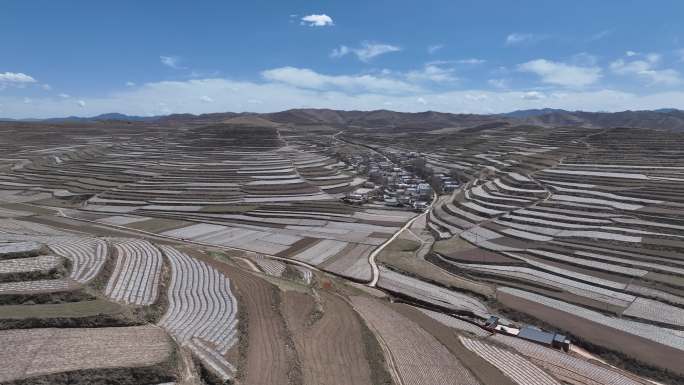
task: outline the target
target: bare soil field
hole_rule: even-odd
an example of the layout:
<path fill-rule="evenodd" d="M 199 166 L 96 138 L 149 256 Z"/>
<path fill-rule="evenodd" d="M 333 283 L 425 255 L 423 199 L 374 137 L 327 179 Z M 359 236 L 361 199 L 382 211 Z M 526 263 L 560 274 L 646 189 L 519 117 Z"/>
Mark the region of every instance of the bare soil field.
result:
<path fill-rule="evenodd" d="M 516 384 L 512 380 L 491 364 L 471 352 L 463 346 L 458 337 L 459 335 L 458 331 L 454 330 L 427 316 L 413 307 L 403 304 L 393 304 L 392 307 L 396 311 L 416 323 L 440 342 L 471 371 L 476 378 L 483 384 L 489 384 L 512 385 Z"/>
<path fill-rule="evenodd" d="M 228 276 L 236 285 L 241 301 L 238 306 L 238 313 L 245 311 L 247 320 L 247 345 L 244 371 L 238 378 L 248 384 L 288 384 L 293 367 L 296 363 L 296 359 L 288 348 L 288 332 L 283 318 L 280 313 L 280 295 L 276 287 L 259 278 L 245 272 L 240 269 L 209 258 L 201 259 Z"/>
<path fill-rule="evenodd" d="M 408 385 L 421 384 L 451 383 L 456 384 L 479 384 L 479 382 L 467 368 L 438 341 L 414 322 L 396 312 L 379 301 L 361 297 L 352 297 L 351 300 L 354 307 L 361 315 L 386 349 L 386 358 L 392 374 L 396 382 Z"/>
<path fill-rule="evenodd" d="M 315 299 L 310 295 L 294 292 L 284 292 L 281 308 L 293 337 L 302 367 L 303 383 L 313 385 L 372 384 L 370 363 L 364 348 L 362 328 L 352 308 L 341 298 L 325 292 L 320 293 L 320 299 Z"/>
<path fill-rule="evenodd" d="M 446 271 L 425 260 L 415 258 L 412 251 L 407 252 L 398 250 L 390 244 L 378 257 L 378 261 L 402 272 L 408 275 L 412 276 L 447 287 L 452 287 L 458 290 L 469 291 L 487 297 L 493 297 L 495 293 L 494 289 L 486 284 L 453 274 Z"/>

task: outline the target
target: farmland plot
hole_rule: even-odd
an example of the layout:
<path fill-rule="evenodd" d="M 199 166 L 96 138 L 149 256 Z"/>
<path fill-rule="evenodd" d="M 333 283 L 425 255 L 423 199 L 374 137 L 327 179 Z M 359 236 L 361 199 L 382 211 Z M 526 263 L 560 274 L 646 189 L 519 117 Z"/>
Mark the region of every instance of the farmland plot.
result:
<path fill-rule="evenodd" d="M 617 349 L 650 364 L 667 368 L 679 374 L 683 370 L 675 357 L 681 357 L 681 353 L 684 349 L 684 335 L 680 331 L 619 318 L 610 317 L 603 314 L 561 301 L 517 289 L 507 288 L 498 288 L 497 299 L 507 306 L 515 306 L 518 311 L 525 312 L 566 330 L 580 337 L 589 339 L 595 343 Z"/>
<path fill-rule="evenodd" d="M 230 290 L 230 281 L 219 272 L 207 264 L 192 258 L 169 246 L 160 246 L 171 263 L 172 275 L 168 293 L 169 308 L 158 324 L 163 327 L 182 345 L 192 345 L 199 351 L 206 352 L 201 357 L 210 361 L 210 366 L 220 368 L 219 372 L 224 379 L 230 378 L 236 368 L 222 357 L 236 343 L 237 309 L 236 299 Z"/>
<path fill-rule="evenodd" d="M 41 272 L 46 273 L 59 267 L 62 263 L 62 259 L 54 256 L 40 256 L 36 257 L 24 258 L 6 260 L 4 261 L 0 260 L 0 274 L 9 274 L 24 273 Z"/>
<path fill-rule="evenodd" d="M 0 283 L 0 294 L 22 294 L 45 293 L 72 290 L 77 288 L 80 286 L 73 281 L 68 279 L 48 279 L 46 280 L 36 280 L 26 281 L 8 282 Z"/>
<path fill-rule="evenodd" d="M 140 367 L 158 364 L 168 359 L 171 353 L 171 345 L 167 336 L 161 329 L 153 326 L 136 326 L 132 327 L 97 328 L 89 329 L 25 329 L 0 331 L 0 338 L 3 342 L 3 347 L 0 351 L 0 382 L 55 373 L 79 370 L 127 367 Z"/>
<path fill-rule="evenodd" d="M 487 307 L 477 299 L 445 288 L 424 282 L 420 280 L 397 273 L 386 268 L 380 268 L 380 278 L 378 285 L 385 289 L 440 306 L 458 311 L 468 312 L 484 318 L 489 314 Z"/>
<path fill-rule="evenodd" d="M 635 299 L 632 303 L 622 314 L 625 315 L 643 319 L 681 327 L 684 326 L 684 309 L 649 299 L 640 297 Z"/>
<path fill-rule="evenodd" d="M 510 347 L 524 356 L 525 356 L 559 378 L 572 384 L 587 385 L 642 385 L 646 383 L 633 377 L 623 372 L 601 365 L 549 348 L 524 340 L 499 334 L 496 334 L 489 338 L 495 341 Z"/>
<path fill-rule="evenodd" d="M 295 292 L 286 292 L 283 297 L 282 310 L 293 337 L 302 367 L 303 384 L 328 384 L 333 385 L 350 384 L 372 384 L 369 359 L 365 352 L 360 321 L 350 306 L 340 298 L 327 293 L 321 293 L 319 303 L 315 303 L 311 296 Z"/>
<path fill-rule="evenodd" d="M 521 385 L 560 385 L 560 383 L 544 371 L 526 359 L 519 355 L 482 341 L 461 336 L 460 339 L 464 346 L 492 364 L 517 383 Z"/>
<path fill-rule="evenodd" d="M 248 316 L 247 329 L 247 343 L 246 362 L 243 375 L 245 383 L 254 384 L 288 384 L 288 373 L 292 370 L 293 362 L 292 353 L 288 350 L 286 341 L 287 331 L 285 323 L 279 312 L 277 305 L 279 295 L 275 287 L 264 280 L 235 268 L 219 262 L 208 259 L 202 259 L 203 262 L 224 274 L 233 281 L 242 301 L 237 305 L 246 307 L 244 313 Z M 264 370 L 265 365 L 270 370 Z"/>
<path fill-rule="evenodd" d="M 106 241 L 92 238 L 54 238 L 47 241 L 50 248 L 57 254 L 68 258 L 72 263 L 72 270 L 70 278 L 81 283 L 86 283 L 95 277 L 101 270 L 106 260 L 108 253 L 108 247 Z"/>
<path fill-rule="evenodd" d="M 440 343 L 417 324 L 377 301 L 363 297 L 352 297 L 351 300 L 355 310 L 360 313 L 381 342 L 385 347 L 385 357 L 399 378 L 395 378 L 395 382 L 408 385 L 447 384 L 460 384 L 475 385 L 479 383 L 467 369 Z"/>
<path fill-rule="evenodd" d="M 267 274 L 277 277 L 281 277 L 284 272 L 286 268 L 286 265 L 280 261 L 267 258 L 261 255 L 255 256 L 255 262 L 259 268 Z"/>
<path fill-rule="evenodd" d="M 23 242 L 0 242 L 0 258 L 3 258 L 7 256 L 11 257 L 12 255 L 21 254 L 37 254 L 40 250 L 42 248 L 42 244 L 34 241 L 25 241 Z"/>
<path fill-rule="evenodd" d="M 144 240 L 115 240 L 114 244 L 117 254 L 117 259 L 115 269 L 110 278 L 104 293 L 112 299 L 126 303 L 140 305 L 149 305 L 155 302 L 158 294 L 158 288 L 163 260 L 160 252 L 155 246 Z"/>
<path fill-rule="evenodd" d="M 486 337 L 492 334 L 491 333 L 476 325 L 459 319 L 454 317 L 449 316 L 442 313 L 436 312 L 429 310 L 420 308 L 419 310 L 424 314 L 446 326 L 464 332 L 477 336 L 482 337 Z"/>
<path fill-rule="evenodd" d="M 70 233 L 62 231 L 50 226 L 32 222 L 13 219 L 3 219 L 0 223 L 0 235 L 6 236 L 11 235 L 28 235 L 35 236 L 39 235 L 52 236 L 62 236 L 71 235 Z"/>

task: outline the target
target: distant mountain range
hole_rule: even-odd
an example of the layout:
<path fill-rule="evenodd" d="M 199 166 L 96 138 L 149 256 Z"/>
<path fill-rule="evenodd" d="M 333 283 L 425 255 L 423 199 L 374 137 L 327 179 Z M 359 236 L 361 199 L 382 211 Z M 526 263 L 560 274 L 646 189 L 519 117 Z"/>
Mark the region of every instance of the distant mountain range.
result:
<path fill-rule="evenodd" d="M 151 117 L 133 116 L 117 113 L 111 113 L 90 117 L 75 117 L 23 120 L 0 119 L 6 121 L 25 121 L 54 123 L 111 121 L 150 122 L 166 124 L 199 124 L 231 121 L 245 123 L 258 118 L 262 122 L 266 120 L 277 123 L 305 125 L 324 125 L 338 127 L 408 131 L 426 131 L 446 128 L 461 129 L 469 128 L 473 129 L 522 125 L 531 125 L 547 127 L 627 127 L 684 130 L 684 111 L 670 108 L 652 110 L 613 112 L 589 112 L 547 108 L 541 109 L 520 110 L 502 114 L 485 115 L 444 113 L 432 111 L 413 113 L 398 112 L 386 110 L 362 111 L 348 111 L 325 109 L 294 109 L 273 113 L 217 113 L 197 115 L 189 114 L 177 114 Z"/>
<path fill-rule="evenodd" d="M 113 120 L 116 121 L 150 121 L 157 120 L 160 116 L 145 117 L 141 116 L 134 116 L 117 113 L 107 113 L 91 117 L 83 117 L 73 116 L 57 118 L 37 119 L 22 119 L 0 118 L 0 121 L 13 121 L 36 122 L 46 122 L 55 123 L 73 121 L 80 122 Z"/>
<path fill-rule="evenodd" d="M 572 111 L 552 109 L 516 111 L 508 114 L 486 115 L 441 113 L 432 111 L 417 113 L 406 113 L 383 110 L 371 111 L 342 111 L 322 109 L 296 109 L 276 113 L 260 115 L 274 122 L 316 125 L 317 124 L 375 129 L 418 130 L 432 130 L 446 128 L 470 129 L 524 125 L 530 125 L 546 127 L 592 127 L 601 128 L 624 127 L 684 130 L 684 110 L 670 109 L 614 112 L 616 113 Z"/>

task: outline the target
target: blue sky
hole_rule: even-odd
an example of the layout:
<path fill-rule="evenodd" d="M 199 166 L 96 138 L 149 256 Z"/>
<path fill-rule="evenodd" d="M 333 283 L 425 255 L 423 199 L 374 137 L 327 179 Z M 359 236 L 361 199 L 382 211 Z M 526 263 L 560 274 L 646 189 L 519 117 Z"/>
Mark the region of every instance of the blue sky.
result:
<path fill-rule="evenodd" d="M 47 1 L 19 0 L 0 3 L 0 116 L 19 118 L 75 115 L 86 116 L 115 111 L 142 116 L 183 112 L 253 111 L 260 112 L 306 107 L 488 113 L 543 107 L 609 111 L 684 106 L 684 2 L 678 0 L 522 1 L 352 1 Z"/>

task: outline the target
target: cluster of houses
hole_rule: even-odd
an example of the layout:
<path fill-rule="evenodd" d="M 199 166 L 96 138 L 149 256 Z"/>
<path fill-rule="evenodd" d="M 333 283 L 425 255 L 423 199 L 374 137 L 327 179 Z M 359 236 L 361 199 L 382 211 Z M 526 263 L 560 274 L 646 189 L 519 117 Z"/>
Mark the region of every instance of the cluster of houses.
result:
<path fill-rule="evenodd" d="M 440 189 L 443 193 L 449 193 L 459 188 L 460 184 L 450 176 L 441 173 L 435 175 L 435 179 L 439 181 Z"/>
<path fill-rule="evenodd" d="M 363 158 L 361 155 L 350 158 L 350 167 L 354 167 L 356 172 L 367 175 L 369 181 L 342 198 L 344 202 L 355 204 L 367 203 L 371 201 L 382 203 L 387 206 L 408 208 L 417 211 L 424 211 L 429 205 L 433 198 L 433 188 L 428 182 L 403 167 L 403 161 L 398 165 L 380 157 Z"/>

